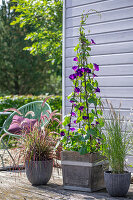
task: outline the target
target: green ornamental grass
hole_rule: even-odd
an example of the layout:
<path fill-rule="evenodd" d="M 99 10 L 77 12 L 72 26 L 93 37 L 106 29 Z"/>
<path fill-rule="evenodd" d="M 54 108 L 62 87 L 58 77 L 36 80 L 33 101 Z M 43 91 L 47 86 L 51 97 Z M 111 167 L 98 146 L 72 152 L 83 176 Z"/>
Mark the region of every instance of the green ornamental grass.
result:
<path fill-rule="evenodd" d="M 113 174 L 114 173 L 120 174 L 124 172 L 126 164 L 125 159 L 126 161 L 126 156 L 129 152 L 131 149 L 132 136 L 131 136 L 129 128 L 129 125 L 127 121 L 125 121 L 123 116 L 121 116 L 120 111 L 116 112 L 112 105 L 112 104 L 107 102 L 107 103 L 110 108 L 109 116 L 109 120 L 105 120 L 105 127 L 106 133 L 104 139 L 104 146 L 103 144 L 104 150 L 104 155 L 108 158 L 109 162 L 110 167 L 111 166 Z"/>

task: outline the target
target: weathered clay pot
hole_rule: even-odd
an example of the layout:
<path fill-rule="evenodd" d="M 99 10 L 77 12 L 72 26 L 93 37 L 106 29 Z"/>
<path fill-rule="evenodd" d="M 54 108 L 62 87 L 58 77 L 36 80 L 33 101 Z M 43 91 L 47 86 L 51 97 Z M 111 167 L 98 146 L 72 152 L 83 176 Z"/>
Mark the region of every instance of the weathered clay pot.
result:
<path fill-rule="evenodd" d="M 131 178 L 131 174 L 130 172 L 126 172 L 122 174 L 114 174 L 110 172 L 112 171 L 106 171 L 105 173 L 104 171 L 104 176 L 106 188 L 109 194 L 114 197 L 121 197 L 126 195 L 128 191 L 130 184 Z"/>
<path fill-rule="evenodd" d="M 63 183 L 64 189 L 77 190 L 82 191 L 86 191 L 91 192 L 99 190 L 105 188 L 104 179 L 104 170 L 105 168 L 108 169 L 108 162 L 103 160 L 106 158 L 102 156 L 101 156 L 97 153 L 88 154 L 82 155 L 79 154 L 79 152 L 67 151 L 63 151 L 61 154 L 61 160 L 63 176 Z"/>
<path fill-rule="evenodd" d="M 25 170 L 26 168 L 26 174 L 28 179 L 32 185 L 43 185 L 47 184 L 47 183 L 50 179 L 52 174 L 53 164 L 53 160 L 48 160 L 44 161 L 26 161 Z"/>

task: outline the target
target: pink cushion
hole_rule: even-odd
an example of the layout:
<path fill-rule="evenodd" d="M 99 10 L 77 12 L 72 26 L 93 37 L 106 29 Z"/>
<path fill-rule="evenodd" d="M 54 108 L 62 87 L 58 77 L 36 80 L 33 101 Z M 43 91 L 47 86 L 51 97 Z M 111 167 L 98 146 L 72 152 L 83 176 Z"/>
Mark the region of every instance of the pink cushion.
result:
<path fill-rule="evenodd" d="M 34 125 L 37 121 L 37 119 L 30 119 L 22 117 L 23 116 L 14 115 L 12 121 L 12 122 L 9 127 L 8 131 L 14 134 L 20 134 L 24 132 L 28 133 L 32 130 Z"/>

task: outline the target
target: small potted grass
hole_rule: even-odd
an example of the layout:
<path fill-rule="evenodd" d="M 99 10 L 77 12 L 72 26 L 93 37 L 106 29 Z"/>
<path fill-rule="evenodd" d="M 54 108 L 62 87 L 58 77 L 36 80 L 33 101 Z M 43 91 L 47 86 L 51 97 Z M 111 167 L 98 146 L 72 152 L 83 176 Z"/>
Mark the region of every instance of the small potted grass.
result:
<path fill-rule="evenodd" d="M 131 174 L 130 172 L 126 170 L 126 157 L 132 146 L 131 144 L 132 140 L 132 136 L 129 130 L 128 122 L 124 122 L 124 117 L 121 117 L 120 112 L 116 112 L 113 107 L 112 104 L 107 102 L 110 108 L 109 120 L 105 120 L 105 125 L 106 135 L 105 133 L 103 148 L 104 146 L 104 155 L 108 158 L 111 169 L 110 171 L 106 171 L 104 172 L 104 176 L 106 187 L 107 190 L 110 195 L 115 197 L 118 196 L 124 196 L 127 194 L 130 184 L 131 178 Z"/>

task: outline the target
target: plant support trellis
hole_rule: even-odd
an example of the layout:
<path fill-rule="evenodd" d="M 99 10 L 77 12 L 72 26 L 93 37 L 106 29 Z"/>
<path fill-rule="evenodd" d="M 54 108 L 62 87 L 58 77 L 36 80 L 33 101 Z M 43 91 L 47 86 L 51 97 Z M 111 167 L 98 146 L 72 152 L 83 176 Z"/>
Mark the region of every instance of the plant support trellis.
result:
<path fill-rule="evenodd" d="M 99 70 L 99 66 L 95 63 L 90 63 L 87 57 L 90 57 L 91 45 L 96 44 L 92 38 L 90 42 L 87 38 L 85 34 L 85 30 L 84 26 L 86 25 L 86 21 L 90 13 L 89 11 L 87 14 L 82 14 L 79 31 L 79 42 L 74 49 L 77 53 L 76 57 L 72 59 L 76 64 L 72 68 L 74 73 L 69 76 L 69 78 L 73 83 L 73 91 L 68 97 L 69 102 L 70 100 L 71 106 L 71 110 L 69 115 L 65 116 L 65 121 L 64 119 L 63 125 L 67 127 L 61 130 L 62 142 L 64 150 L 68 150 L 77 151 L 81 154 L 91 153 L 96 152 L 100 150 L 102 146 L 102 138 L 101 129 L 104 124 L 102 116 L 103 113 L 101 108 L 102 106 L 101 98 L 96 93 L 100 93 L 100 89 L 98 85 L 98 81 L 96 79 L 97 75 L 94 73 Z M 76 125 L 76 129 L 75 126 L 73 126 Z"/>

